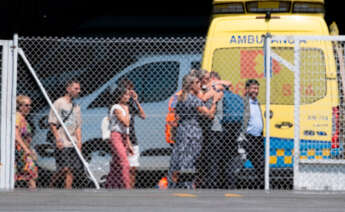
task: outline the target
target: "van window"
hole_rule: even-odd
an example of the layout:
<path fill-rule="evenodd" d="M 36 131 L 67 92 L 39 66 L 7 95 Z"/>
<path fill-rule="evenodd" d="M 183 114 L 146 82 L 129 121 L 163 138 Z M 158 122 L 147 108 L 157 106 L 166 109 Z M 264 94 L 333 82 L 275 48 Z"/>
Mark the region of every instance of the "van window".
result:
<path fill-rule="evenodd" d="M 113 101 L 112 95 L 111 97 L 110 87 L 108 87 L 102 92 L 101 93 L 88 107 L 88 109 L 100 107 L 108 107 L 113 104 L 112 99 Z"/>
<path fill-rule="evenodd" d="M 195 61 L 191 62 L 191 69 L 200 69 L 201 67 L 201 61 Z"/>
<path fill-rule="evenodd" d="M 132 81 L 135 87 L 135 89 L 139 97 L 139 101 L 143 103 L 164 101 L 174 94 L 177 89 L 178 85 L 178 78 L 179 74 L 180 66 L 179 62 L 174 62 L 171 61 L 167 62 L 156 62 L 144 65 L 136 68 L 119 79 L 118 81 L 125 77 Z"/>
<path fill-rule="evenodd" d="M 178 78 L 180 66 L 178 62 L 155 62 L 138 67 L 134 69 L 117 80 L 116 84 L 124 78 L 127 78 L 133 82 L 136 91 L 139 97 L 139 101 L 143 103 L 148 102 L 156 102 L 163 101 L 167 99 L 174 94 L 177 89 L 178 83 Z M 109 107 L 112 103 L 111 89 L 109 85 L 93 102 L 92 102 L 88 108 Z"/>
<path fill-rule="evenodd" d="M 262 48 L 221 48 L 214 51 L 213 59 L 212 70 L 218 72 L 222 78 L 231 81 L 233 85 L 233 92 L 243 95 L 244 93 L 244 84 L 246 79 L 253 78 L 258 79 L 260 86 L 259 100 L 264 103 L 265 99 L 265 85 L 264 62 L 264 54 Z M 304 48 L 301 52 L 300 77 L 301 81 L 300 89 L 301 93 L 301 104 L 310 104 L 322 98 L 326 95 L 326 71 L 325 58 L 321 49 L 313 48 Z M 271 104 L 294 105 L 294 89 L 293 85 L 294 79 L 294 73 L 286 67 L 275 60 L 272 60 L 272 69 L 271 88 L 277 88 L 271 90 Z M 293 48 L 273 48 L 273 51 L 292 64 L 294 64 L 294 59 Z"/>

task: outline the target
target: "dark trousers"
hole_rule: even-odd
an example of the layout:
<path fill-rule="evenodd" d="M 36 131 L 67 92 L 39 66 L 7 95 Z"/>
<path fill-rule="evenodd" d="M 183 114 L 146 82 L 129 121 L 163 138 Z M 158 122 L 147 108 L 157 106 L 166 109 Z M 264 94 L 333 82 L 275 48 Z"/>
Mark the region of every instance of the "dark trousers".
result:
<path fill-rule="evenodd" d="M 217 144 L 218 150 L 217 149 L 218 155 L 216 159 L 214 170 L 217 181 L 216 186 L 217 188 L 224 189 L 235 188 L 236 184 L 236 177 L 235 175 L 236 167 L 242 168 L 244 165 L 237 160 L 238 156 L 238 144 L 236 140 L 239 136 L 241 129 L 242 123 L 235 122 L 231 123 L 223 123 L 223 135 L 221 140 L 220 138 L 218 145 Z"/>
<path fill-rule="evenodd" d="M 223 131 L 207 131 L 207 138 L 204 138 L 204 142 L 202 148 L 202 152 L 200 157 L 198 161 L 199 163 L 197 175 L 197 179 L 200 179 L 200 188 L 218 188 L 222 189 L 233 188 L 235 183 L 234 164 L 232 164 L 237 155 L 238 157 L 237 148 L 238 146 L 236 140 L 238 138 L 242 123 L 229 123 L 223 125 Z M 243 164 L 235 164 L 238 166 L 243 166 Z"/>
<path fill-rule="evenodd" d="M 256 184 L 258 188 L 262 188 L 264 185 L 265 165 L 265 148 L 264 137 L 262 136 L 255 136 L 248 134 L 246 134 L 247 141 L 245 141 L 243 147 L 246 151 L 247 157 L 255 168 L 255 173 L 257 178 L 256 183 Z"/>
<path fill-rule="evenodd" d="M 218 167 L 220 166 L 218 163 L 222 162 L 221 158 L 223 154 L 221 153 L 226 150 L 220 146 L 223 141 L 223 133 L 219 131 L 208 131 L 208 136 L 207 141 L 203 143 L 201 155 L 198 161 L 197 179 L 199 179 L 199 188 L 218 188 Z"/>
<path fill-rule="evenodd" d="M 203 131 L 203 135 L 202 146 L 199 158 L 196 161 L 196 163 L 195 184 L 197 188 L 205 188 L 209 187 L 208 185 L 209 181 L 208 177 L 210 169 L 209 168 L 211 164 L 212 147 L 213 149 L 214 147 L 214 139 L 212 138 L 212 134 L 210 130 L 209 131 L 208 129 Z"/>

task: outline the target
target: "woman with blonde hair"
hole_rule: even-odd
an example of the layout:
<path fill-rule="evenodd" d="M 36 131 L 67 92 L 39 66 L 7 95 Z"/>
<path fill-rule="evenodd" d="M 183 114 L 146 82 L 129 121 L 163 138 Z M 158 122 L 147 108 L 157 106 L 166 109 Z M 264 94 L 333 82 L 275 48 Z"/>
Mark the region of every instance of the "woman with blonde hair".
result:
<path fill-rule="evenodd" d="M 179 188 L 179 173 L 183 170 L 195 170 L 195 163 L 200 154 L 203 137 L 202 129 L 199 123 L 199 117 L 204 116 L 212 118 L 216 110 L 216 102 L 220 99 L 214 98 L 213 103 L 210 109 L 205 106 L 201 99 L 197 97 L 200 90 L 200 80 L 194 75 L 190 74 L 183 77 L 182 94 L 178 97 L 178 101 L 176 107 L 176 114 L 178 121 L 178 125 L 176 135 L 176 142 L 173 148 L 168 176 L 168 188 Z M 189 187 L 194 187 L 194 184 Z"/>
<path fill-rule="evenodd" d="M 28 183 L 28 187 L 32 189 L 36 188 L 36 180 L 38 177 L 38 169 L 35 163 L 37 156 L 34 150 L 30 146 L 32 139 L 32 129 L 27 120 L 27 116 L 30 112 L 31 108 L 31 99 L 27 96 L 19 95 L 16 100 L 17 105 L 16 118 L 16 128 L 15 135 L 16 155 L 15 160 L 16 172 L 15 177 L 16 181 L 25 181 Z"/>

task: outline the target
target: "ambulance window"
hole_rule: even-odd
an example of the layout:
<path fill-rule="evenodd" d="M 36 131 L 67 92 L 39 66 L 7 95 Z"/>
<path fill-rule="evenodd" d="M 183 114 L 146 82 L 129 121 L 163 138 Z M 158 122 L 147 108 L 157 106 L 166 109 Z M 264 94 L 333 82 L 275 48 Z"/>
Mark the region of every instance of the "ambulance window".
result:
<path fill-rule="evenodd" d="M 300 100 L 301 104 L 309 104 L 321 99 L 325 96 L 327 91 L 326 74 L 326 70 L 325 57 L 323 52 L 321 49 L 313 48 L 303 48 L 300 54 Z M 280 72 L 274 75 L 271 86 L 273 86 L 280 89 L 275 93 L 275 104 L 294 104 L 294 95 L 293 88 L 294 76 L 294 72 L 290 71 L 284 66 L 275 61 L 276 65 L 281 67 Z M 277 48 L 273 50 L 279 55 L 289 61 L 290 64 L 294 64 L 294 60 L 293 49 L 283 48 Z"/>
<path fill-rule="evenodd" d="M 139 97 L 139 101 L 143 103 L 152 102 L 158 102 L 163 101 L 167 99 L 174 94 L 177 89 L 178 85 L 178 78 L 179 74 L 180 66 L 179 62 L 174 62 L 170 61 L 168 62 L 157 62 L 143 65 L 134 69 L 130 72 L 119 79 L 119 81 L 124 77 L 125 77 L 132 81 L 134 85 L 136 91 Z"/>
<path fill-rule="evenodd" d="M 233 86 L 233 92 L 242 95 L 244 94 L 244 85 L 246 80 L 250 78 L 254 78 L 258 80 L 260 84 L 259 100 L 265 103 L 265 84 L 266 80 L 264 72 L 264 56 L 262 48 L 225 48 L 223 49 L 218 49 L 214 52 L 213 59 L 212 69 L 220 74 L 221 78 L 232 82 Z M 300 87 L 301 95 L 301 104 L 310 104 L 322 98 L 326 95 L 326 71 L 325 58 L 323 53 L 320 49 L 312 48 L 306 48 L 301 50 L 300 78 L 301 83 Z M 294 89 L 293 85 L 294 79 L 294 72 L 290 70 L 285 66 L 281 64 L 277 61 L 273 59 L 272 63 L 271 94 L 271 104 L 277 104 L 290 105 L 294 104 Z M 273 48 L 274 52 L 291 63 L 289 64 L 294 64 L 293 48 Z"/>

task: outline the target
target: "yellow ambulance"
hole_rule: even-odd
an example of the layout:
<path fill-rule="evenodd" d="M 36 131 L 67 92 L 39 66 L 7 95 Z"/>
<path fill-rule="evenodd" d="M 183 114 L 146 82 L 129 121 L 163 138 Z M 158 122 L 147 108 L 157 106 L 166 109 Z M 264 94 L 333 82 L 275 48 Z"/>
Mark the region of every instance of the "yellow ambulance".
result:
<path fill-rule="evenodd" d="M 265 112 L 265 88 L 266 80 L 264 72 L 264 53 L 263 49 L 264 39 L 262 35 L 269 33 L 273 35 L 329 35 L 329 31 L 324 18 L 324 0 L 293 0 L 276 1 L 268 0 L 262 1 L 242 0 L 213 0 L 213 16 L 209 28 L 202 63 L 202 68 L 218 72 L 222 78 L 231 81 L 233 85 L 232 92 L 243 95 L 245 81 L 250 78 L 256 78 L 260 84 L 259 100 L 262 104 L 262 111 Z M 300 113 L 300 160 L 325 160 L 337 158 L 341 154 L 342 148 L 340 114 L 340 103 L 341 81 L 337 69 L 336 61 L 332 42 L 318 42 L 305 40 L 301 43 L 300 60 L 300 76 L 301 80 L 300 89 L 301 100 Z M 270 167 L 281 168 L 293 168 L 294 132 L 294 73 L 285 65 L 273 59 L 272 64 L 271 92 L 270 149 Z M 294 64 L 293 40 L 271 42 L 272 51 L 292 64 Z"/>

